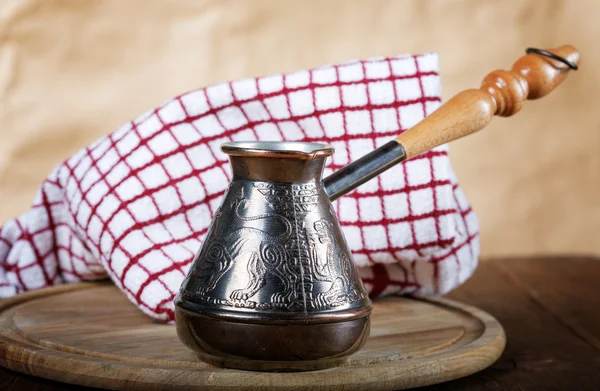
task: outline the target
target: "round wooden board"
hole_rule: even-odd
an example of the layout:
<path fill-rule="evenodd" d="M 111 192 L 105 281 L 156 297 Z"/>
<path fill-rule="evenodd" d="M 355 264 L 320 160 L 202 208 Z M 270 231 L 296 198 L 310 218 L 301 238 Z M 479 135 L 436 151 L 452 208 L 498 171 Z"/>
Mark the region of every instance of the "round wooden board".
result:
<path fill-rule="evenodd" d="M 348 358 L 342 366 L 320 371 L 288 373 L 253 372 L 218 368 L 202 362 L 178 340 L 174 326 L 156 323 L 134 307 L 118 289 L 109 283 L 84 283 L 44 289 L 0 301 L 0 365 L 21 372 L 58 381 L 94 387 L 124 390 L 164 390 L 219 389 L 274 390 L 283 389 L 306 390 L 359 390 L 363 389 L 396 390 L 438 383 L 469 375 L 488 367 L 498 358 L 504 349 L 505 337 L 502 327 L 492 316 L 475 308 L 445 299 L 396 297 L 376 300 L 372 318 L 371 336 L 363 349 Z"/>

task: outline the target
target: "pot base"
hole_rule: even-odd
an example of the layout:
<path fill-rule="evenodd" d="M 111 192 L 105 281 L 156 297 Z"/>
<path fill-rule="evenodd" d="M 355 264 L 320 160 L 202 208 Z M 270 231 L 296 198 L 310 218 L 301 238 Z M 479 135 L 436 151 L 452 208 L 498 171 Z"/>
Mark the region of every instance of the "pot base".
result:
<path fill-rule="evenodd" d="M 339 365 L 349 355 L 360 349 L 368 338 L 370 326 L 369 316 L 339 322 L 316 324 L 262 324 L 235 322 L 220 319 L 182 310 L 176 307 L 176 320 L 178 336 L 185 345 L 196 352 L 202 360 L 217 366 L 239 369 L 265 371 L 301 371 L 323 369 Z"/>

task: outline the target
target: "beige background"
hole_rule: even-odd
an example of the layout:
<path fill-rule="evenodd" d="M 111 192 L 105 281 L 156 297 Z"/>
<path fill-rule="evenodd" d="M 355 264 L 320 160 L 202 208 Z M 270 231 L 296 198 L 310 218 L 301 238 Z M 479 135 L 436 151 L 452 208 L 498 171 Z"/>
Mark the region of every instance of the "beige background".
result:
<path fill-rule="evenodd" d="M 493 68 L 510 66 L 527 46 L 552 47 L 571 42 L 582 52 L 582 69 L 572 75 L 558 91 L 538 102 L 529 102 L 522 113 L 511 119 L 496 119 L 485 131 L 452 144 L 451 154 L 460 180 L 481 221 L 483 254 L 487 255 L 534 253 L 600 253 L 600 126 L 600 1 L 535 0 L 491 1 L 460 0 L 446 1 L 281 1 L 47 0 L 0 0 L 0 222 L 27 209 L 38 185 L 54 166 L 83 146 L 171 96 L 218 81 L 290 71 L 358 58 L 412 52 L 435 51 L 440 54 L 445 99 L 463 89 L 478 86 L 482 77 Z"/>

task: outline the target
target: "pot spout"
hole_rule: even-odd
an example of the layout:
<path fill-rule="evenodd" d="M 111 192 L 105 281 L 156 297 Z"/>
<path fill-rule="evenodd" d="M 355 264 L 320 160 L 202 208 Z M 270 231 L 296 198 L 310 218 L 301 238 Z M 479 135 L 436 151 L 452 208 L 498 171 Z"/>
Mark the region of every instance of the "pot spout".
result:
<path fill-rule="evenodd" d="M 335 200 L 349 192 L 393 166 L 405 160 L 407 156 L 404 149 L 401 144 L 394 140 L 392 140 L 359 159 L 335 172 L 323 180 L 325 190 L 331 200 Z"/>

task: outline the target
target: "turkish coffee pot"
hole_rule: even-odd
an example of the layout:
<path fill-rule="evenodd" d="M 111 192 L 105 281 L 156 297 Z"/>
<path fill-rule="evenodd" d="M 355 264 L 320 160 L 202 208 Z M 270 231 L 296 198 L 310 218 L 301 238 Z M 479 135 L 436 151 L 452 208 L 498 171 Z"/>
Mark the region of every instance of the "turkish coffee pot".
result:
<path fill-rule="evenodd" d="M 322 177 L 326 159 L 335 152 L 329 145 L 303 142 L 229 142 L 222 145 L 222 150 L 230 156 L 233 178 L 201 248 L 197 254 L 175 302 L 177 331 L 181 340 L 204 360 L 212 364 L 232 368 L 259 370 L 305 370 L 326 368 L 338 364 L 362 347 L 369 335 L 372 303 L 361 281 L 332 206 L 333 201 L 389 168 L 435 147 L 475 132 L 486 126 L 494 115 L 510 116 L 521 110 L 524 100 L 544 97 L 565 79 L 570 69 L 577 69 L 579 54 L 574 47 L 568 45 L 552 50 L 531 49 L 515 63 L 510 71 L 498 70 L 486 75 L 480 88 L 461 92 L 422 121 L 393 140 L 327 177 Z"/>

